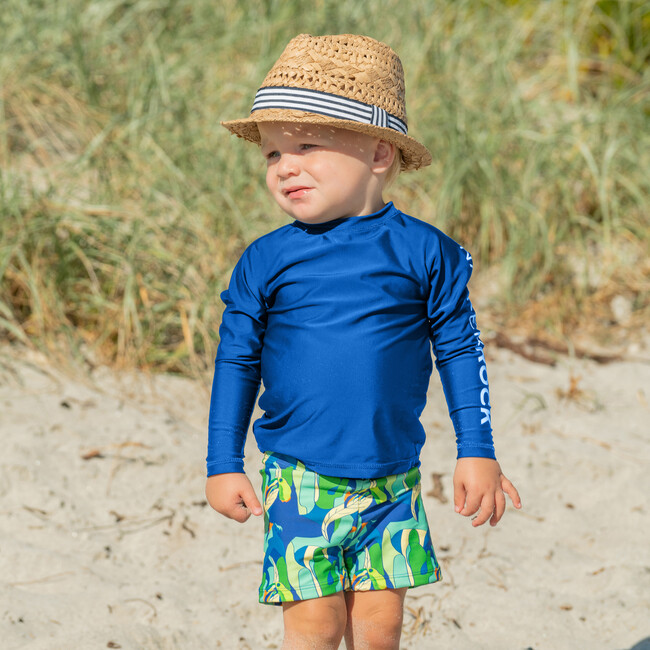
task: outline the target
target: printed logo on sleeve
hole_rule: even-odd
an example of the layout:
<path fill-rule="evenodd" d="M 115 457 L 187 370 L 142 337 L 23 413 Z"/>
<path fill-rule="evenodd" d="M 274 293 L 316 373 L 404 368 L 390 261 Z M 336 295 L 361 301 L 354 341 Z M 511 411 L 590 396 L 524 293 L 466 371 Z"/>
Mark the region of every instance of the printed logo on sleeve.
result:
<path fill-rule="evenodd" d="M 473 261 L 471 256 L 469 252 L 459 245 L 459 247 L 465 254 L 466 260 L 471 268 L 473 269 Z"/>
<path fill-rule="evenodd" d="M 481 424 L 488 423 L 491 427 L 491 415 L 489 393 L 487 372 L 487 368 L 483 350 L 484 346 L 479 337 L 480 334 L 477 330 L 474 334 L 477 342 L 476 350 L 479 354 L 477 361 L 479 365 L 479 377 L 483 386 L 480 393 L 481 411 L 482 415 Z M 470 317 L 470 324 L 475 331 L 476 329 L 476 317 L 473 313 Z"/>

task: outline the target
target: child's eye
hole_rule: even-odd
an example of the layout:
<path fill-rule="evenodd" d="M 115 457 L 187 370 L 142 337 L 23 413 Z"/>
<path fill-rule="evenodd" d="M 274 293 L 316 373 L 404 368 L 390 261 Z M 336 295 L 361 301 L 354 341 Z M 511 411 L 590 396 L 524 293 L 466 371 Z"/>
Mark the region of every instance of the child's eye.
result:
<path fill-rule="evenodd" d="M 271 151 L 269 152 L 264 154 L 264 156 L 267 160 L 271 160 L 280 156 L 278 151 Z"/>
<path fill-rule="evenodd" d="M 300 149 L 304 151 L 307 150 L 312 149 L 317 147 L 319 145 L 306 143 L 300 145 Z"/>

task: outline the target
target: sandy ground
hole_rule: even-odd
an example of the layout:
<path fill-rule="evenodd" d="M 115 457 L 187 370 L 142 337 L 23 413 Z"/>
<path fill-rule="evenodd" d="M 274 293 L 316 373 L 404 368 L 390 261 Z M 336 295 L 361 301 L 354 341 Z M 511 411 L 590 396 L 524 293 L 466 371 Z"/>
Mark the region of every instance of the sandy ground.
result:
<path fill-rule="evenodd" d="M 129 649 L 280 648 L 281 618 L 278 608 L 256 604 L 262 537 L 260 519 L 241 525 L 221 518 L 206 506 L 203 495 L 207 391 L 201 384 L 178 378 L 115 373 L 106 369 L 63 375 L 35 352 L 0 346 L 0 438 L 3 444 L 0 473 L 0 646 L 7 650 L 118 648 Z M 553 650 L 564 649 L 614 650 L 650 648 L 650 360 L 603 365 L 564 358 L 554 367 L 531 363 L 505 350 L 492 350 L 490 368 L 498 456 L 505 472 L 518 485 L 525 505 L 521 512 L 510 507 L 498 527 L 473 529 L 451 506 L 454 443 L 437 378 L 432 378 L 429 403 L 422 420 L 430 435 L 421 457 L 425 502 L 445 581 L 408 592 L 402 648 Z M 249 443 L 246 466 L 255 485 L 259 485 L 259 452 Z M 441 474 L 441 489 L 434 490 L 433 474 Z"/>

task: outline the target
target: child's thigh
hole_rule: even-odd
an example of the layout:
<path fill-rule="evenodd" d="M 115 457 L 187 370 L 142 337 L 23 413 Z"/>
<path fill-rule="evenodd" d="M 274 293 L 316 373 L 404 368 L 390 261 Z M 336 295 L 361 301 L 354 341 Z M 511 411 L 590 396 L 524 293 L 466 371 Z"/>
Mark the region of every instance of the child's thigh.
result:
<path fill-rule="evenodd" d="M 300 639 L 335 643 L 338 648 L 338 643 L 343 636 L 347 622 L 347 611 L 346 602 L 343 592 L 330 595 L 306 600 L 283 603 L 283 615 L 285 631 L 285 640 L 292 638 L 296 640 Z"/>
<path fill-rule="evenodd" d="M 399 616 L 400 620 L 403 613 L 403 607 L 406 593 L 408 588 L 401 588 L 399 589 L 389 589 L 360 592 L 349 591 L 345 593 L 345 598 L 348 617 L 360 619 L 379 619 L 383 616 L 394 617 Z"/>

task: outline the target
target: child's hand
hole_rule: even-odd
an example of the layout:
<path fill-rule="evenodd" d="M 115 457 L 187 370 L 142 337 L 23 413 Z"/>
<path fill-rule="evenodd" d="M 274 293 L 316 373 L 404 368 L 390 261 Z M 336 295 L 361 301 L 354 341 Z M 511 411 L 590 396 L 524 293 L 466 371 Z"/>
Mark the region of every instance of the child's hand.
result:
<path fill-rule="evenodd" d="M 505 493 L 508 494 L 515 508 L 521 508 L 521 500 L 515 487 L 503 474 L 497 461 L 491 459 L 475 457 L 458 458 L 453 480 L 455 511 L 462 515 L 469 516 L 479 513 L 471 522 L 474 527 L 482 525 L 490 518 L 490 526 L 495 526 L 501 518 L 505 510 L 506 504 Z"/>
<path fill-rule="evenodd" d="M 241 523 L 245 522 L 249 518 L 251 513 L 257 516 L 261 515 L 263 510 L 255 494 L 254 488 L 245 474 L 241 473 L 228 473 L 209 476 L 207 480 L 205 492 L 209 505 L 218 512 Z"/>

